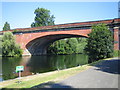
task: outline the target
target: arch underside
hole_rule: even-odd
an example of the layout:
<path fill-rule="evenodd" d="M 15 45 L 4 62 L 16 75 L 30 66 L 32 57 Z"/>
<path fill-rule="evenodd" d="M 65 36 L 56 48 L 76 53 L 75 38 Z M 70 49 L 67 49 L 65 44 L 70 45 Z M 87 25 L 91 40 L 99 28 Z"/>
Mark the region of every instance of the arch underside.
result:
<path fill-rule="evenodd" d="M 47 53 L 47 49 L 50 44 L 58 40 L 66 38 L 77 37 L 86 37 L 84 36 L 78 35 L 64 34 L 58 34 L 54 35 L 50 35 L 38 38 L 35 39 L 31 41 L 26 45 L 26 49 L 28 50 L 31 55 L 46 55 Z"/>

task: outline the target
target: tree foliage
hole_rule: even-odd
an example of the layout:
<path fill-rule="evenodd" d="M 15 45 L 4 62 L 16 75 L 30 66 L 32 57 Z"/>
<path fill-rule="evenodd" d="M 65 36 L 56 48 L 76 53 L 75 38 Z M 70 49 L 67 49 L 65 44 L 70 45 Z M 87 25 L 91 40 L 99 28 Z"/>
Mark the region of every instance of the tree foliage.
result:
<path fill-rule="evenodd" d="M 5 22 L 3 29 L 3 31 L 5 31 L 10 30 L 10 26 L 8 22 Z"/>
<path fill-rule="evenodd" d="M 87 44 L 85 50 L 89 57 L 89 62 L 93 62 L 93 61 L 101 59 L 108 58 L 113 56 L 113 35 L 112 33 L 105 24 L 99 24 L 97 25 L 93 25 L 92 27 L 92 31 L 89 35 L 89 38 L 87 40 Z"/>
<path fill-rule="evenodd" d="M 2 36 L 0 36 L 0 56 L 2 56 Z"/>
<path fill-rule="evenodd" d="M 50 45 L 47 51 L 49 52 L 47 53 L 54 54 L 72 54 L 79 53 L 83 53 L 84 48 L 86 44 L 86 38 L 67 38 L 69 39 L 64 39 L 56 41 L 52 44 Z"/>
<path fill-rule="evenodd" d="M 52 15 L 50 15 L 50 10 L 48 10 L 44 8 L 37 8 L 34 13 L 36 15 L 34 20 L 36 21 L 32 23 L 31 26 L 32 27 L 46 26 L 50 25 L 54 25 L 54 18 L 56 18 Z"/>
<path fill-rule="evenodd" d="M 21 56 L 22 54 L 22 49 L 21 51 L 20 46 L 15 43 L 15 39 L 12 33 L 10 32 L 5 32 L 2 38 L 2 56 Z"/>

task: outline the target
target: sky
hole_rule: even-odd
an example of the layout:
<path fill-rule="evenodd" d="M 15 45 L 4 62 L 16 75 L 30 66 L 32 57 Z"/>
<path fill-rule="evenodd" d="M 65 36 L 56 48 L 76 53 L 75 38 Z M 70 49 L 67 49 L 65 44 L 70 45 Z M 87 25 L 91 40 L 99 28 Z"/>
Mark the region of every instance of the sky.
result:
<path fill-rule="evenodd" d="M 2 21 L 2 25 L 0 27 L 0 31 L 1 31 L 3 27 L 5 22 L 8 22 L 10 25 L 11 29 L 20 28 L 26 28 L 30 27 L 32 22 L 34 22 L 34 18 L 35 16 L 34 12 L 38 7 L 41 8 L 45 8 L 49 10 L 50 10 L 52 16 L 53 14 L 55 18 L 55 24 L 62 24 L 67 23 L 82 22 L 89 21 L 102 20 L 118 18 L 118 2 L 1 2 L 0 5 L 3 7 L 0 10 L 2 13 L 0 18 Z"/>

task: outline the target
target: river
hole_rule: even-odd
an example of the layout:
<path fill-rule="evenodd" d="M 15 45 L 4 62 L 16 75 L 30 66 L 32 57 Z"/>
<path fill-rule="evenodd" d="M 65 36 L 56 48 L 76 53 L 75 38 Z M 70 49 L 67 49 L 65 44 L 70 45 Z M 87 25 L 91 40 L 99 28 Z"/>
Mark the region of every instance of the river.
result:
<path fill-rule="evenodd" d="M 88 62 L 88 58 L 87 55 L 81 54 L 75 54 L 71 55 L 53 55 L 35 56 L 31 56 L 15 57 L 5 57 L 1 58 L 0 56 L 0 81 L 2 81 L 10 79 L 16 78 L 18 77 L 18 73 L 15 72 L 16 66 L 20 66 L 20 65 L 24 66 L 24 71 L 22 72 L 22 76 L 27 76 L 29 75 L 41 73 L 48 72 L 56 70 L 60 70 L 73 67 L 79 66 L 85 64 L 89 63 Z M 1 64 L 2 62 L 2 66 Z"/>

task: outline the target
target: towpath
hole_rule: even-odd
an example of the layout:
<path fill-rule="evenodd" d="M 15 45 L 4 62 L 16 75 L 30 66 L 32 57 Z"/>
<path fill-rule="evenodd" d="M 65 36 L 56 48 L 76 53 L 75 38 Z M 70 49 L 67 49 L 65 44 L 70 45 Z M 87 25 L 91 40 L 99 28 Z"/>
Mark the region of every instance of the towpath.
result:
<path fill-rule="evenodd" d="M 118 88 L 118 77 L 120 73 L 120 59 L 116 58 L 112 58 L 114 59 L 106 60 L 102 61 L 102 62 L 95 66 L 93 66 L 89 69 L 79 73 L 76 75 L 70 77 L 58 83 L 56 83 L 50 84 L 53 82 L 48 82 L 51 83 L 47 85 L 46 88 Z"/>

